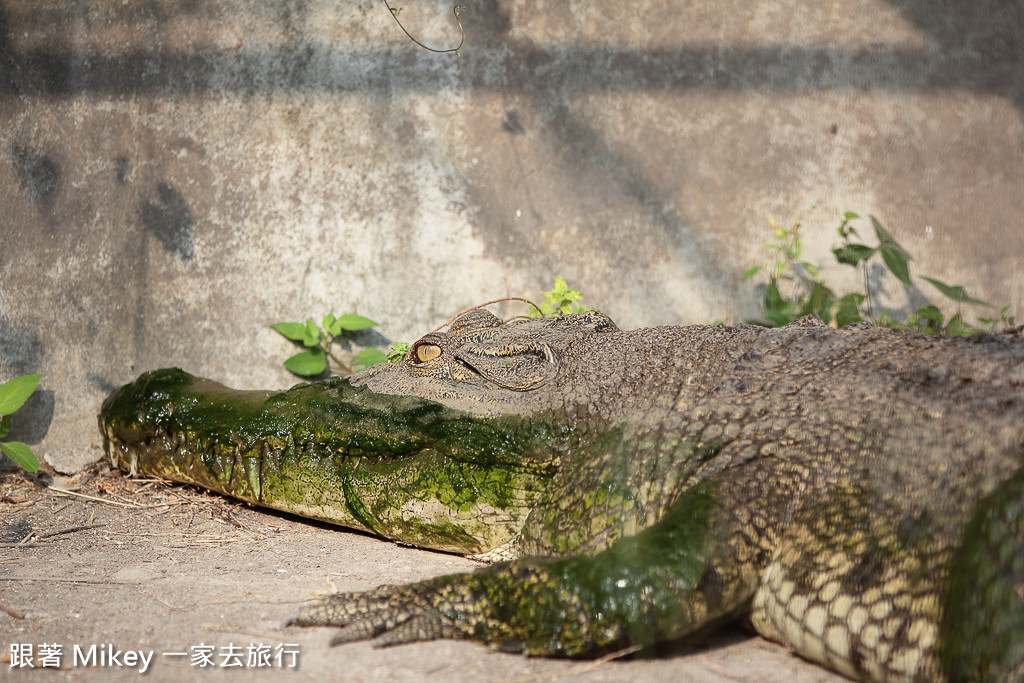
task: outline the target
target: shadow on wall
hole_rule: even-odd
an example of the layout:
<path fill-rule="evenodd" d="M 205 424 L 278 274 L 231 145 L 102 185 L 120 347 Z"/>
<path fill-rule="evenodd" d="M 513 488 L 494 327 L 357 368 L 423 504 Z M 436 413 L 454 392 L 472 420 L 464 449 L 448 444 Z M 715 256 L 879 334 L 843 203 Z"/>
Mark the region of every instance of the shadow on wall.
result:
<path fill-rule="evenodd" d="M 12 158 L 24 189 L 32 199 L 48 209 L 51 205 L 57 189 L 60 175 L 60 168 L 57 162 L 44 153 L 37 153 L 20 145 L 15 145 L 12 150 Z"/>
<path fill-rule="evenodd" d="M 605 47 L 547 47 L 512 42 L 507 38 L 508 19 L 490 2 L 463 17 L 474 60 L 409 61 L 407 49 L 345 49 L 327 45 L 287 48 L 271 52 L 256 50 L 191 53 L 169 50 L 137 50 L 114 53 L 68 51 L 60 49 L 19 52 L 12 47 L 8 14 L 0 4 L 0 94 L 71 95 L 79 93 L 118 95 L 132 93 L 180 94 L 277 92 L 434 90 L 438 69 L 458 68 L 467 88 L 504 91 L 511 85 L 544 83 L 544 89 L 561 93 L 592 90 L 629 91 L 699 88 L 707 90 L 809 91 L 839 89 L 982 92 L 1005 96 L 1024 109 L 1024 50 L 1017 49 L 1024 25 L 1024 4 L 1003 0 L 946 3 L 937 9 L 934 0 L 891 1 L 897 11 L 940 43 L 938 49 L 924 50 L 877 44 L 866 48 L 831 47 L 733 47 L 717 45 L 705 48 L 640 49 Z M 18 19 L 51 27 L 73 11 L 42 8 Z M 138 8 L 126 11 L 125 22 L 154 19 Z M 180 10 L 191 13 L 214 10 L 195 5 Z M 529 72 L 531 79 L 517 78 L 517 72 Z M 260 74 L 258 86 L 250 76 Z"/>
<path fill-rule="evenodd" d="M 44 344 L 39 337 L 16 327 L 0 317 L 0 357 L 13 376 L 37 372 L 42 365 L 46 350 Z"/>
<path fill-rule="evenodd" d="M 35 335 L 16 328 L 0 320 L 0 356 L 9 372 L 9 376 L 0 376 L 0 383 L 19 375 L 38 372 L 45 356 L 45 347 L 42 341 Z M 11 430 L 6 440 L 21 441 L 30 444 L 38 444 L 45 436 L 48 431 L 54 415 L 55 402 L 53 390 L 37 389 L 26 402 L 11 418 Z"/>
<path fill-rule="evenodd" d="M 18 441 L 31 445 L 39 444 L 46 435 L 52 422 L 55 411 L 55 394 L 54 390 L 37 389 L 11 418 L 11 428 L 8 436 L 4 439 Z"/>
<path fill-rule="evenodd" d="M 164 248 L 178 258 L 186 262 L 191 262 L 193 255 L 192 235 L 193 231 L 193 220 L 187 203 L 180 193 L 167 183 L 158 183 L 156 201 L 143 202 L 140 211 L 142 225 L 160 241 Z"/>
<path fill-rule="evenodd" d="M 550 46 L 509 37 L 511 20 L 496 0 L 483 0 L 463 16 L 471 59 L 436 59 L 405 43 L 397 48 L 348 48 L 331 43 L 308 43 L 286 15 L 289 10 L 275 4 L 255 5 L 252 13 L 272 13 L 292 39 L 280 49 L 173 50 L 159 47 L 104 51 L 68 49 L 72 36 L 60 36 L 38 49 L 18 49 L 11 36 L 84 25 L 75 5 L 37 5 L 28 0 L 0 0 L 0 98 L 11 95 L 70 97 L 84 94 L 116 97 L 136 95 L 239 97 L 260 93 L 430 92 L 451 84 L 453 72 L 462 89 L 508 93 L 533 103 L 537 118 L 560 144 L 551 146 L 578 172 L 615 170 L 609 181 L 676 244 L 701 251 L 693 260 L 717 275 L 718 285 L 734 280 L 699 234 L 692 234 L 688 215 L 660 213 L 667 203 L 653 180 L 620 155 L 585 121 L 567 116 L 566 102 L 577 92 L 754 91 L 771 93 L 863 91 L 983 93 L 1004 97 L 1024 111 L 1024 50 L 1016 49 L 1024 35 L 1024 3 L 1007 0 L 948 1 L 937 7 L 934 0 L 888 0 L 900 15 L 933 38 L 935 44 L 924 48 L 872 43 L 862 36 L 863 46 L 686 46 L 648 49 L 587 44 Z M 165 181 L 137 207 L 140 224 L 174 257 L 190 264 L 194 256 L 194 217 L 184 196 Z M 49 155 L 24 145 L 11 150 L 24 190 L 44 209 L 60 191 L 60 164 Z M 130 36 L 138 27 L 170 22 L 169 11 L 207 21 L 225 20 L 215 3 L 130 4 L 111 11 Z M 525 127 L 513 109 L 502 122 L 502 130 L 514 137 L 525 135 Z M 128 159 L 117 159 L 117 182 L 125 182 L 131 171 Z"/>

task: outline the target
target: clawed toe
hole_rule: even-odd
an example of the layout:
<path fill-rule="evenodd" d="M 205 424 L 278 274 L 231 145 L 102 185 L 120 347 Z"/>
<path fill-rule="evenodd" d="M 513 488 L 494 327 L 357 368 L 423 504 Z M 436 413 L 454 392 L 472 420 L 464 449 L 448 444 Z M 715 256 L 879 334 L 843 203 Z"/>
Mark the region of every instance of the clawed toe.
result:
<path fill-rule="evenodd" d="M 334 626 L 340 629 L 329 642 L 331 646 L 372 639 L 374 646 L 381 647 L 419 641 L 455 636 L 454 628 L 443 620 L 419 599 L 417 594 L 401 587 L 385 586 L 363 593 L 341 593 L 325 595 L 286 616 L 284 626 Z"/>

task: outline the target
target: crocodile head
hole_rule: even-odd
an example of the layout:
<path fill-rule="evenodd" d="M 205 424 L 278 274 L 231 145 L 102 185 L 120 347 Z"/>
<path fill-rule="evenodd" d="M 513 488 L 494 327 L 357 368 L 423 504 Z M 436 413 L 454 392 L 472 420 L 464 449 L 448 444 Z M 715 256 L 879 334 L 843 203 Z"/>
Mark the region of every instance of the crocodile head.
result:
<path fill-rule="evenodd" d="M 614 322 L 604 314 L 595 311 L 549 319 L 515 320 L 506 324 L 485 310 L 477 309 L 458 317 L 445 333 L 430 333 L 414 343 L 402 363 L 375 366 L 352 378 L 353 385 L 367 387 L 376 393 L 418 396 L 479 415 L 527 415 L 560 409 L 574 410 L 570 377 L 579 378 L 580 349 L 593 347 L 597 336 L 619 332 Z"/>
<path fill-rule="evenodd" d="M 488 312 L 475 311 L 458 318 L 445 333 L 432 333 L 417 341 L 401 363 L 376 366 L 356 376 L 297 386 L 285 392 L 237 391 L 173 368 L 151 372 L 110 394 L 99 417 L 105 449 L 114 464 L 133 473 L 195 484 L 261 505 L 365 530 L 409 544 L 462 553 L 490 552 L 513 538 L 575 439 L 565 379 L 573 346 L 589 336 L 618 330 L 608 318 L 598 313 L 504 324 Z"/>

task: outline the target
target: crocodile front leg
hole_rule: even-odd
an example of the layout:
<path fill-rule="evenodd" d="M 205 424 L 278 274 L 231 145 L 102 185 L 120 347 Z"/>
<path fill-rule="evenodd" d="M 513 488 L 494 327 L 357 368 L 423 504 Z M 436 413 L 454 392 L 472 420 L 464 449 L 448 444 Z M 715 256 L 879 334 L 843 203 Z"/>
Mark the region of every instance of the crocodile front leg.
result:
<path fill-rule="evenodd" d="M 588 656 L 625 647 L 681 638 L 748 610 L 755 587 L 760 553 L 753 551 L 748 530 L 737 527 L 749 521 L 733 517 L 718 485 L 706 482 L 687 491 L 659 522 L 635 536 L 621 539 L 593 557 L 529 558 L 494 565 L 468 574 L 446 576 L 405 586 L 383 587 L 363 593 L 345 593 L 326 596 L 292 614 L 287 623 L 305 626 L 342 626 L 335 643 L 372 638 L 377 646 L 441 638 L 462 638 L 482 641 L 501 650 L 563 656 Z"/>

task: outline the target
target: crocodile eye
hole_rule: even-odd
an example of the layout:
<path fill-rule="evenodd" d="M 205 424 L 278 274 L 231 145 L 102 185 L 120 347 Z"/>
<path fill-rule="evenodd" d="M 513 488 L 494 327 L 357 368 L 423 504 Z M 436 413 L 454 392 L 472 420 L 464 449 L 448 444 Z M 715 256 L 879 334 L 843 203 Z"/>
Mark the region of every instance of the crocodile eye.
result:
<path fill-rule="evenodd" d="M 431 344 L 421 344 L 415 348 L 415 358 L 416 362 L 421 363 L 435 359 L 441 355 L 441 350 L 439 346 Z"/>

